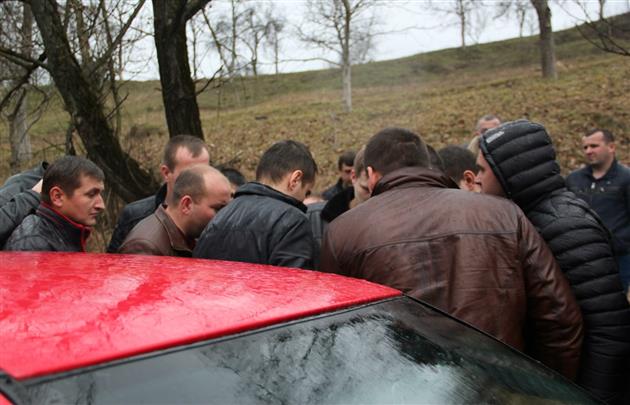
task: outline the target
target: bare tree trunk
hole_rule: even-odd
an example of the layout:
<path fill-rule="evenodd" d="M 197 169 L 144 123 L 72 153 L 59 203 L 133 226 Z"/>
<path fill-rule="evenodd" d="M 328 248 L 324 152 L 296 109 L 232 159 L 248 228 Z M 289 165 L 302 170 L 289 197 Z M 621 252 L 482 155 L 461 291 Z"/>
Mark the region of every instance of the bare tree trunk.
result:
<path fill-rule="evenodd" d="M 274 56 L 275 74 L 278 75 L 279 73 L 279 44 L 277 38 L 276 39 L 274 43 Z M 278 33 L 274 34 L 277 35 L 277 34 Z"/>
<path fill-rule="evenodd" d="M 23 86 L 16 92 L 15 97 L 17 101 L 14 111 L 8 116 L 9 126 L 9 136 L 11 152 L 10 167 L 11 173 L 17 173 L 23 170 L 29 164 L 32 157 L 32 152 L 29 134 L 28 135 L 27 110 L 27 90 Z M 21 32 L 22 40 L 21 46 L 23 54 L 30 57 L 33 51 L 32 40 L 32 32 L 33 18 L 29 4 L 23 3 L 23 12 Z"/>
<path fill-rule="evenodd" d="M 186 21 L 211 0 L 191 1 L 153 0 L 155 42 L 158 60 L 165 114 L 170 136 L 186 134 L 204 139 L 200 118 L 195 86 L 191 76 L 188 55 L 186 37 Z"/>
<path fill-rule="evenodd" d="M 345 112 L 352 112 L 352 98 L 351 75 L 350 39 L 351 27 L 350 27 L 352 16 L 351 6 L 347 0 L 343 0 L 345 14 L 345 23 L 343 29 L 344 34 L 342 48 L 342 85 L 343 91 L 342 98 Z"/>
<path fill-rule="evenodd" d="M 31 2 L 33 16 L 39 28 L 49 62 L 48 69 L 64 102 L 65 107 L 72 117 L 72 121 L 87 151 L 88 157 L 98 165 L 105 173 L 107 185 L 126 201 L 132 201 L 151 194 L 160 186 L 149 173 L 141 169 L 138 163 L 123 151 L 108 122 L 104 112 L 104 107 L 92 82 L 88 80 L 72 52 L 58 10 L 58 4 L 52 0 Z"/>
<path fill-rule="evenodd" d="M 557 79 L 556 65 L 555 48 L 553 32 L 551 22 L 551 11 L 548 4 L 548 0 L 531 0 L 533 5 L 536 10 L 538 16 L 540 35 L 540 47 L 542 72 L 543 78 Z"/>
<path fill-rule="evenodd" d="M 465 37 L 466 29 L 466 11 L 464 5 L 463 0 L 457 0 L 457 13 L 460 20 L 460 29 L 461 47 L 464 48 L 466 47 Z"/>
<path fill-rule="evenodd" d="M 606 0 L 600 0 L 598 1 L 599 5 L 599 19 L 600 21 L 604 19 L 604 11 Z"/>

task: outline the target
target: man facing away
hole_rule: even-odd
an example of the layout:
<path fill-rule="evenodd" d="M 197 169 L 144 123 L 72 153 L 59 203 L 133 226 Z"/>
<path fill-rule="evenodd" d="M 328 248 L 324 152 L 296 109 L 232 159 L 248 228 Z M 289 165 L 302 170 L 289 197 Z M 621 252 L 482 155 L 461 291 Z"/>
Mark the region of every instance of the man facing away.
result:
<path fill-rule="evenodd" d="M 459 190 L 452 180 L 442 173 L 431 169 L 425 143 L 415 134 L 405 129 L 389 128 L 374 135 L 367 144 L 364 158 L 372 197 L 362 204 L 339 217 L 329 225 L 322 244 L 321 270 L 365 279 L 396 288 L 413 297 L 429 303 L 475 326 L 517 349 L 523 351 L 572 379 L 577 371 L 582 335 L 582 321 L 579 309 L 567 283 L 545 244 L 517 206 L 507 200 Z"/>
<path fill-rule="evenodd" d="M 479 170 L 477 181 L 484 193 L 510 198 L 520 207 L 550 248 L 556 260 L 571 286 L 582 312 L 584 323 L 584 338 L 577 382 L 598 398 L 609 403 L 623 403 L 622 398 L 630 380 L 630 308 L 624 296 L 608 232 L 600 220 L 584 201 L 566 189 L 550 136 L 542 125 L 523 120 L 506 123 L 497 128 L 490 130 L 480 137 L 480 152 L 477 159 Z"/>
<path fill-rule="evenodd" d="M 317 251 L 303 201 L 314 185 L 317 166 L 306 146 L 298 142 L 286 140 L 275 143 L 262 155 L 256 171 L 256 181 L 245 184 L 238 189 L 232 202 L 215 216 L 202 233 L 193 252 L 193 257 L 248 262 L 289 267 L 312 268 L 315 255 Z"/>
<path fill-rule="evenodd" d="M 476 156 L 469 150 L 460 146 L 452 145 L 441 149 L 438 153 L 442 160 L 445 168 L 444 172 L 463 190 L 477 192 L 481 191 L 475 181 L 477 171 L 476 162 Z"/>
<path fill-rule="evenodd" d="M 168 256 L 191 257 L 196 239 L 216 213 L 230 202 L 232 193 L 230 182 L 221 172 L 211 166 L 202 164 L 190 167 L 181 172 L 175 181 L 170 199 L 167 206 L 159 206 L 153 214 L 143 219 L 132 229 L 119 249 L 120 253 Z"/>
<path fill-rule="evenodd" d="M 355 157 L 355 152 L 351 151 L 347 151 L 339 156 L 338 163 L 339 179 L 334 185 L 325 190 L 322 194 L 323 199 L 327 201 L 337 194 L 347 189 L 351 186 L 351 174 Z"/>
<path fill-rule="evenodd" d="M 619 163 L 614 155 L 616 150 L 613 134 L 609 131 L 601 129 L 596 129 L 589 132 L 582 140 L 587 166 L 571 173 L 566 179 L 568 188 L 589 204 L 600 217 L 613 236 L 616 259 L 619 267 L 621 278 L 630 301 L 630 168 Z"/>
<path fill-rule="evenodd" d="M 123 209 L 119 217 L 116 227 L 113 232 L 107 251 L 111 253 L 116 253 L 127 235 L 138 222 L 155 212 L 156 209 L 170 199 L 175 181 L 181 171 L 195 164 L 204 164 L 209 165 L 209 153 L 206 144 L 199 138 L 188 135 L 179 135 L 170 138 L 165 148 L 160 170 L 164 183 L 155 195 L 127 204 Z"/>
<path fill-rule="evenodd" d="M 52 164 L 45 170 L 42 184 L 41 201 L 35 213 L 27 216 L 13 232 L 4 246 L 4 250 L 81 252 L 85 251 L 86 241 L 90 234 L 92 226 L 96 224 L 97 217 L 104 211 L 104 202 L 102 196 L 104 188 L 104 173 L 94 163 L 82 157 L 70 156 L 65 156 Z"/>

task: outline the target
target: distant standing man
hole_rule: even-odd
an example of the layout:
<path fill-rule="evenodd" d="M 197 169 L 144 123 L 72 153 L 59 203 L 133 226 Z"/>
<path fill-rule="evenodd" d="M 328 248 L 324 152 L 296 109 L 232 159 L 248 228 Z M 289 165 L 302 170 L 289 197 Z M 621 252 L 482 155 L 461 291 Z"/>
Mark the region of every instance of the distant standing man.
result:
<path fill-rule="evenodd" d="M 41 201 L 35 213 L 27 216 L 13 232 L 5 244 L 4 250 L 27 251 L 46 251 L 83 252 L 92 227 L 104 209 L 104 203 L 102 195 L 104 188 L 104 173 L 94 163 L 85 158 L 73 156 L 65 156 L 49 166 L 44 173 L 42 182 Z"/>
<path fill-rule="evenodd" d="M 337 194 L 351 187 L 352 183 L 351 175 L 355 157 L 355 151 L 346 151 L 339 157 L 338 162 L 339 179 L 336 184 L 325 190 L 322 194 L 323 199 L 327 201 L 331 199 Z"/>
<path fill-rule="evenodd" d="M 614 137 L 610 131 L 603 129 L 596 129 L 587 133 L 582 140 L 584 152 L 587 162 L 586 166 L 571 173 L 566 179 L 568 188 L 589 204 L 600 217 L 606 226 L 612 232 L 616 258 L 625 290 L 630 300 L 630 169 L 616 161 Z"/>
<path fill-rule="evenodd" d="M 305 144 L 289 140 L 274 143 L 262 156 L 256 171 L 256 181 L 244 184 L 236 192 L 233 201 L 217 214 L 202 233 L 193 252 L 193 257 L 223 260 L 239 261 L 288 267 L 313 268 L 314 258 L 318 251 L 306 213 L 306 206 L 302 203 L 314 185 L 317 169 L 317 165 Z"/>
<path fill-rule="evenodd" d="M 107 251 L 111 253 L 117 252 L 120 246 L 133 227 L 143 219 L 154 213 L 156 209 L 170 199 L 175 181 L 181 171 L 195 164 L 204 164 L 209 165 L 209 152 L 205 143 L 199 138 L 188 135 L 179 135 L 170 138 L 165 148 L 160 170 L 164 183 L 155 195 L 127 204 L 123 209 L 119 217 L 116 227 L 113 232 Z"/>
<path fill-rule="evenodd" d="M 120 253 L 168 256 L 191 257 L 196 240 L 208 223 L 216 214 L 220 210 L 230 202 L 232 191 L 229 180 L 218 170 L 208 165 L 195 165 L 181 172 L 174 184 L 173 191 L 167 206 L 159 206 L 154 213 L 141 221 L 133 228 L 119 249 Z"/>
<path fill-rule="evenodd" d="M 582 336 L 582 320 L 579 308 L 567 282 L 544 242 L 520 210 L 509 200 L 459 190 L 454 182 L 443 173 L 431 169 L 426 144 L 415 134 L 405 129 L 389 128 L 374 135 L 367 144 L 364 157 L 371 197 L 365 202 L 341 215 L 328 226 L 322 246 L 321 270 L 364 279 L 396 288 L 415 298 L 423 300 L 450 314 L 471 324 L 519 350 L 523 350 L 571 379 L 577 373 Z"/>

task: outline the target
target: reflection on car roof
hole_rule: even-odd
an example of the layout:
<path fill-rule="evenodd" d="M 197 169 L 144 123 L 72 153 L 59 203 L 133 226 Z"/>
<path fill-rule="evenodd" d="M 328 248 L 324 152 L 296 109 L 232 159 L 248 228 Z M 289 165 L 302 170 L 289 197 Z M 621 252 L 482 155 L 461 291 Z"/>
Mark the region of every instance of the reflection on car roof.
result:
<path fill-rule="evenodd" d="M 0 369 L 19 379 L 63 371 L 175 346 L 222 336 L 400 295 L 399 291 L 365 281 L 311 271 L 242 263 L 163 257 L 72 253 L 0 252 Z"/>

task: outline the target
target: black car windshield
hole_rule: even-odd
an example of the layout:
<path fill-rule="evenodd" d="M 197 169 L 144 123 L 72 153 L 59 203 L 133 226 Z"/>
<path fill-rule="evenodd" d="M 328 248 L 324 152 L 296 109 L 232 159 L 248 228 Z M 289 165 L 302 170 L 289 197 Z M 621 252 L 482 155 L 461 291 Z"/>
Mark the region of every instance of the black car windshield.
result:
<path fill-rule="evenodd" d="M 498 403 L 530 401 L 560 403 L 587 403 L 592 402 L 583 392 L 557 374 L 537 364 L 504 345 L 454 320 L 408 298 L 404 297 L 226 338 L 218 339 L 173 350 L 56 376 L 25 381 L 31 401 L 35 403 L 79 403 L 102 404 L 139 403 L 217 403 L 224 404 L 247 403 L 343 404 L 426 403 Z"/>

